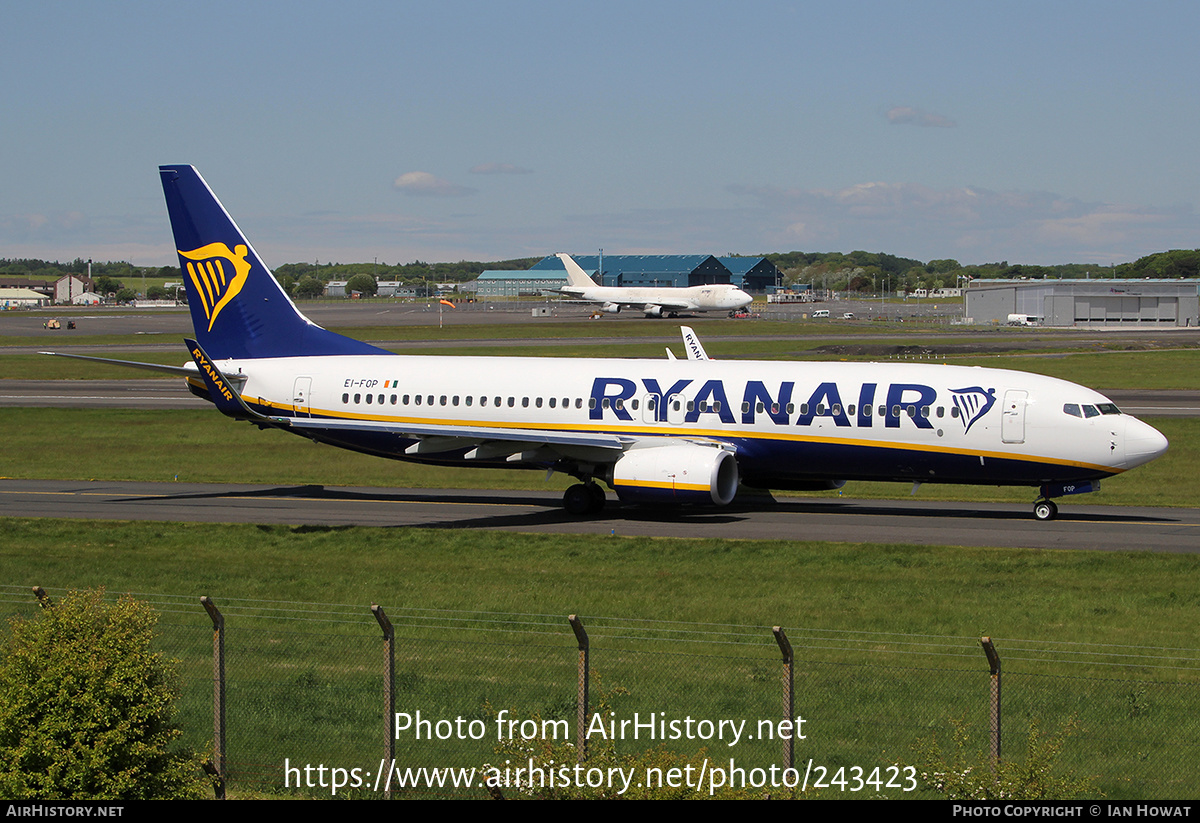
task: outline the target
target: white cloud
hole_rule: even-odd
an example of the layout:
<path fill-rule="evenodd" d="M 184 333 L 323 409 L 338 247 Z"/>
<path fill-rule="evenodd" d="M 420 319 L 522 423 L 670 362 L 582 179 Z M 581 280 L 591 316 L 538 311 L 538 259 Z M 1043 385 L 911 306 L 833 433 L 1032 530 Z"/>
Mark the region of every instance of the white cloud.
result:
<path fill-rule="evenodd" d="M 919 108 L 904 106 L 896 106 L 888 110 L 885 115 L 890 123 L 894 125 L 914 125 L 922 127 L 929 127 L 952 128 L 958 126 L 955 121 L 942 115 L 925 111 Z"/>
<path fill-rule="evenodd" d="M 428 196 L 451 197 L 466 196 L 477 193 L 476 189 L 455 184 L 427 172 L 419 171 L 413 171 L 401 175 L 393 183 L 394 188 L 406 194 L 414 196 Z"/>
<path fill-rule="evenodd" d="M 510 174 L 519 175 L 532 174 L 533 170 L 512 164 L 502 163 L 483 163 L 475 166 L 469 169 L 469 173 L 476 174 Z"/>

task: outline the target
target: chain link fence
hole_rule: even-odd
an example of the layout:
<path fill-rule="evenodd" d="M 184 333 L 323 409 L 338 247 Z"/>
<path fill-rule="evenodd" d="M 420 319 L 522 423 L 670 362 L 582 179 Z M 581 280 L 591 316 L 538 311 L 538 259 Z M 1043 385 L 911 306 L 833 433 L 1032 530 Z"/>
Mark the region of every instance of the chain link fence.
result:
<path fill-rule="evenodd" d="M 981 762 L 998 749 L 1002 759 L 1021 759 L 1040 736 L 1062 736 L 1057 768 L 1088 779 L 1097 792 L 1114 799 L 1172 799 L 1200 797 L 1194 777 L 1200 758 L 1195 716 L 1200 670 L 1196 652 L 992 638 L 996 659 L 990 663 L 979 638 L 970 638 L 605 618 L 563 615 L 492 613 L 244 600 L 217 600 L 208 611 L 196 596 L 134 595 L 157 609 L 160 649 L 175 660 L 180 679 L 178 718 L 186 745 L 209 756 L 230 796 L 487 797 L 484 776 L 495 775 L 502 796 L 519 796 L 522 781 L 586 780 L 589 764 L 640 763 L 661 768 L 638 779 L 674 780 L 707 795 L 716 775 L 762 794 L 787 794 L 774 779 L 791 765 L 815 796 L 934 796 L 923 768 L 931 752 L 964 754 Z M 28 587 L 0 586 L 0 609 L 6 617 L 33 617 L 39 608 Z"/>

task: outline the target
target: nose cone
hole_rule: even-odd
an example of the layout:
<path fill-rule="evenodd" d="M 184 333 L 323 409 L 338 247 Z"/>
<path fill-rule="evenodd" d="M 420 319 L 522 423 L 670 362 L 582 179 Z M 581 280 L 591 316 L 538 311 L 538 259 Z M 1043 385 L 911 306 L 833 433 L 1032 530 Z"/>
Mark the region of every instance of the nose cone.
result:
<path fill-rule="evenodd" d="M 1168 449 L 1168 442 L 1164 435 L 1151 426 L 1133 417 L 1127 417 L 1124 441 L 1125 453 L 1125 468 L 1133 468 L 1149 462 L 1163 455 Z"/>
<path fill-rule="evenodd" d="M 727 299 L 727 308 L 740 308 L 748 305 L 754 300 L 751 296 L 745 292 L 739 289 L 732 289 L 729 293 Z"/>

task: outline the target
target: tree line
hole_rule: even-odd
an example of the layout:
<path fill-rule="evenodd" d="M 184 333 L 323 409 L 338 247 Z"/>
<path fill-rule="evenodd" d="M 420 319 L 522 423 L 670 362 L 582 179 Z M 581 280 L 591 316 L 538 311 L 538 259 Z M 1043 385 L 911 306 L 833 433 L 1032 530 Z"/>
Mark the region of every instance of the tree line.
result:
<path fill-rule="evenodd" d="M 1167 251 L 1148 255 L 1133 262 L 1112 266 L 1072 263 L 1049 266 L 1011 264 L 1007 261 L 964 265 L 953 259 L 936 259 L 925 262 L 884 253 L 862 251 L 821 253 L 796 251 L 760 254 L 781 269 L 785 285 L 806 284 L 838 291 L 868 292 L 948 288 L 978 279 L 1189 278 L 1200 278 L 1200 249 Z M 396 281 L 422 295 L 430 294 L 432 284 L 448 282 L 459 283 L 475 280 L 484 270 L 527 270 L 543 258 L 536 257 L 487 262 L 427 263 L 420 260 L 405 264 L 367 263 L 287 263 L 276 268 L 273 273 L 288 294 L 295 297 L 321 296 L 330 281 L 347 280 L 350 290 L 374 295 L 378 281 Z M 127 261 L 91 262 L 92 274 L 100 294 L 135 296 L 124 281 L 143 277 L 170 282 L 182 278 L 178 266 L 136 267 Z M 0 260 L 0 274 L 53 281 L 66 274 L 87 274 L 89 261 L 78 258 L 68 263 L 22 258 Z M 170 297 L 174 294 L 157 284 L 146 289 L 149 299 Z"/>

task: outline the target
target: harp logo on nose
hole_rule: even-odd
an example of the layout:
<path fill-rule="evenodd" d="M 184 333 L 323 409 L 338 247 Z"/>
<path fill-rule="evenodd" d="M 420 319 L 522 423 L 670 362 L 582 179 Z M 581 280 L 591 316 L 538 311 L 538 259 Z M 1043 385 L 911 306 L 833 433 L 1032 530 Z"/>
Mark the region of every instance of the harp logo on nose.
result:
<path fill-rule="evenodd" d="M 238 295 L 244 286 L 252 265 L 246 260 L 248 249 L 245 244 L 237 244 L 232 252 L 225 243 L 212 243 L 190 251 L 178 250 L 179 255 L 187 260 L 186 271 L 200 299 L 209 323 L 208 331 L 212 330 L 213 325 L 223 308 Z"/>

